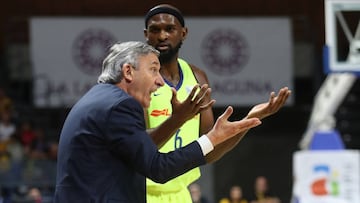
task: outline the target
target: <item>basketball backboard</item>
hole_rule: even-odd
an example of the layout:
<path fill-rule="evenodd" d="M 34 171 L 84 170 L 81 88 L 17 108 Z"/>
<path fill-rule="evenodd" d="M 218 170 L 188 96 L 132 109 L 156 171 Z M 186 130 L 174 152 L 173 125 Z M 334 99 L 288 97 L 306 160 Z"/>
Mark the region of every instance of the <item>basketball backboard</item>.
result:
<path fill-rule="evenodd" d="M 324 69 L 325 73 L 338 72 L 353 72 L 360 75 L 360 0 L 325 0 L 325 36 L 324 57 Z"/>

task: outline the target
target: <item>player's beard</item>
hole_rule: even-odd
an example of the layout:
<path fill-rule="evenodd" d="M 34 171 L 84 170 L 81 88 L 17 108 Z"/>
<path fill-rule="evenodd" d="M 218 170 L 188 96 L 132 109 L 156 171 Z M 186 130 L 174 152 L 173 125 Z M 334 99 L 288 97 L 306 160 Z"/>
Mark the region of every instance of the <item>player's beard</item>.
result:
<path fill-rule="evenodd" d="M 161 64 L 166 64 L 172 61 L 177 55 L 182 45 L 182 41 L 180 41 L 174 48 L 170 47 L 168 50 L 164 51 L 160 51 L 159 60 Z"/>

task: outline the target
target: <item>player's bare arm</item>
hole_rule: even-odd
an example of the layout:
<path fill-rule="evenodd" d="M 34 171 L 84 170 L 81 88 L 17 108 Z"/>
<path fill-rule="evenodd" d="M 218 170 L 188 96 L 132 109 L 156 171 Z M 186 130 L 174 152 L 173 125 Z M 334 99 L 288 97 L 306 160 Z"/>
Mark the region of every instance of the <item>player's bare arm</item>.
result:
<path fill-rule="evenodd" d="M 249 112 L 245 118 L 245 119 L 252 118 L 256 118 L 263 119 L 269 116 L 274 114 L 280 110 L 286 102 L 286 101 L 289 97 L 291 93 L 291 91 L 286 87 L 280 89 L 278 95 L 275 95 L 275 92 L 270 93 L 270 97 L 268 102 L 262 103 L 254 106 Z M 216 146 L 214 150 L 206 156 L 207 163 L 211 163 L 218 160 L 219 159 L 238 144 L 248 131 L 246 130 L 217 146 Z"/>
<path fill-rule="evenodd" d="M 200 117 L 200 129 L 199 136 L 200 136 L 207 133 L 212 127 L 214 124 L 214 117 L 213 113 L 212 108 L 209 108 L 201 112 Z M 199 84 L 209 84 L 210 87 L 209 81 L 205 72 L 201 69 L 191 64 L 190 66 L 197 79 Z M 204 100 L 205 103 L 211 101 L 211 94 L 210 92 Z"/>

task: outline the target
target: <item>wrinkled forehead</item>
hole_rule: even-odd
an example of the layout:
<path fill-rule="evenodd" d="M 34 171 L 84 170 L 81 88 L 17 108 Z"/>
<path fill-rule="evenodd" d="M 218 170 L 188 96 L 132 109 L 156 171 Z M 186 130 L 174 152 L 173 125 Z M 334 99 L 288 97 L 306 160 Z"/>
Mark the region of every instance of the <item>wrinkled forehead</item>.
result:
<path fill-rule="evenodd" d="M 181 26 L 181 24 L 178 19 L 174 16 L 170 14 L 164 13 L 159 13 L 161 14 L 157 14 L 149 18 L 148 23 L 147 21 L 148 27 L 149 27 L 153 25 L 158 25 L 162 24 L 167 25 L 176 25 Z"/>
<path fill-rule="evenodd" d="M 160 69 L 160 63 L 158 57 L 159 56 L 154 53 L 148 53 L 150 54 L 143 55 L 138 58 L 138 64 L 139 68 L 144 67 L 159 67 Z"/>

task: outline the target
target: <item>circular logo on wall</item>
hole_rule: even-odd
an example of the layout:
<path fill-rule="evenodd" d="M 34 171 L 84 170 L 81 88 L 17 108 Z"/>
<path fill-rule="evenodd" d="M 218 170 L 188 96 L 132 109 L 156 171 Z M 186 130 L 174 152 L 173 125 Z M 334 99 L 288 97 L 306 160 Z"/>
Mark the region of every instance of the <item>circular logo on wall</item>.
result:
<path fill-rule="evenodd" d="M 97 29 L 91 28 L 93 29 L 88 29 L 82 32 L 75 40 L 73 44 L 72 53 L 73 59 L 75 63 L 79 68 L 81 70 L 85 73 L 91 75 L 98 75 L 101 71 L 102 62 L 107 52 L 109 47 L 115 42 L 115 37 L 109 32 L 103 29 Z"/>
<path fill-rule="evenodd" d="M 231 29 L 217 29 L 210 32 L 203 40 L 201 46 L 201 56 L 203 61 L 210 70 L 217 74 L 225 75 L 229 75 L 238 72 L 247 64 L 249 57 L 249 49 L 248 44 L 244 37 L 237 30 Z"/>

